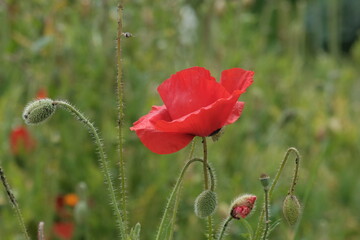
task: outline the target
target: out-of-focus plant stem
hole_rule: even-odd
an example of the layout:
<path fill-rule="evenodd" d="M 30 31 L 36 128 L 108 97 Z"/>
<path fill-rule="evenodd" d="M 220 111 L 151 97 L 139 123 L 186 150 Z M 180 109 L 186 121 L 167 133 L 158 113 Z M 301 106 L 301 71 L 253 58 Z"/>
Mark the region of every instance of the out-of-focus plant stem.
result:
<path fill-rule="evenodd" d="M 1 181 L 5 189 L 10 200 L 11 204 L 14 209 L 19 222 L 21 228 L 26 240 L 30 240 L 27 229 L 22 216 L 19 205 L 18 204 L 15 197 L 12 192 L 10 186 L 7 181 L 4 173 L 2 168 L 0 166 L 0 175 Z"/>
<path fill-rule="evenodd" d="M 122 1 L 119 1 L 118 8 L 118 18 L 117 41 L 117 84 L 118 106 L 118 132 L 119 154 L 120 180 L 120 191 L 121 209 L 124 221 L 126 231 L 127 227 L 128 221 L 127 212 L 126 186 L 125 165 L 125 161 L 123 155 L 123 133 L 124 111 L 124 84 L 122 76 L 121 41 L 123 29 L 123 21 L 122 23 L 123 15 L 123 5 Z"/>

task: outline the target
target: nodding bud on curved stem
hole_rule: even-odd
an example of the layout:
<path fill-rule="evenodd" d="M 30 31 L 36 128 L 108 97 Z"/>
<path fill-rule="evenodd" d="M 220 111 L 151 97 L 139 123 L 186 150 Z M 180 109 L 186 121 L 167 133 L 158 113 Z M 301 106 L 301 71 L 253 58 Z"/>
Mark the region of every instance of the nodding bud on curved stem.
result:
<path fill-rule="evenodd" d="M 47 99 L 39 99 L 29 103 L 25 108 L 23 114 L 23 118 L 26 124 L 32 125 L 33 124 L 38 124 L 45 121 L 46 120 L 54 113 L 56 109 L 56 105 L 52 99 L 45 98 Z"/>
<path fill-rule="evenodd" d="M 198 217 L 203 218 L 210 216 L 215 212 L 217 204 L 217 198 L 216 193 L 211 190 L 205 190 L 197 197 L 195 201 L 194 208 L 195 213 Z"/>
<path fill-rule="evenodd" d="M 301 206 L 299 202 L 299 201 L 295 195 L 289 194 L 285 199 L 283 203 L 283 213 L 285 218 L 290 226 L 292 226 L 296 224 L 298 220 L 301 213 Z"/>

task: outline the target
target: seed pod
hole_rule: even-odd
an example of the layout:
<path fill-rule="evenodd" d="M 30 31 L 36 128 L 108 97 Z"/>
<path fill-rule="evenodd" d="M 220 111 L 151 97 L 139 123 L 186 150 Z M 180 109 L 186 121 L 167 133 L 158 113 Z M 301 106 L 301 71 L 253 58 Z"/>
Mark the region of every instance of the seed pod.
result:
<path fill-rule="evenodd" d="M 267 174 L 263 173 L 263 175 L 262 173 L 259 179 L 261 183 L 264 188 L 264 189 L 268 190 L 270 182 L 270 178 Z"/>
<path fill-rule="evenodd" d="M 194 208 L 195 213 L 198 217 L 203 218 L 207 217 L 213 214 L 216 208 L 217 204 L 217 198 L 216 193 L 210 190 L 205 190 L 197 197 L 195 201 Z"/>
<path fill-rule="evenodd" d="M 56 105 L 53 100 L 46 98 L 47 99 L 42 99 L 36 100 L 28 104 L 25 108 L 23 114 L 23 118 L 26 124 L 32 125 L 33 124 L 37 124 L 42 122 L 46 120 L 54 113 L 56 109 Z"/>
<path fill-rule="evenodd" d="M 288 194 L 283 203 L 283 213 L 285 218 L 289 224 L 291 226 L 295 225 L 300 215 L 301 211 L 301 206 L 296 196 L 294 195 Z"/>

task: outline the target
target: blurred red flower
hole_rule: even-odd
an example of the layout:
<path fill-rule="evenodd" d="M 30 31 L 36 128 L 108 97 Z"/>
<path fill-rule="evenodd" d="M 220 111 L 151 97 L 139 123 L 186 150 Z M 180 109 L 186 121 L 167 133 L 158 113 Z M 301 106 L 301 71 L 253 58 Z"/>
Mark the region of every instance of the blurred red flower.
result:
<path fill-rule="evenodd" d="M 183 148 L 196 136 L 206 137 L 211 135 L 224 126 L 234 122 L 240 117 L 245 103 L 237 101 L 241 94 L 252 84 L 254 72 L 245 70 L 238 68 L 229 69 L 222 72 L 220 83 L 216 82 L 215 78 L 211 76 L 209 71 L 201 67 L 193 67 L 178 72 L 162 83 L 157 90 L 165 105 L 159 106 L 153 106 L 151 111 L 146 115 L 140 118 L 130 129 L 136 132 L 142 143 L 152 151 L 159 154 L 168 154 L 178 151 Z"/>
<path fill-rule="evenodd" d="M 74 224 L 70 222 L 57 222 L 59 223 L 55 223 L 53 227 L 54 234 L 58 237 L 62 239 L 72 239 L 74 231 Z"/>
<path fill-rule="evenodd" d="M 45 88 L 40 88 L 37 93 L 36 96 L 37 99 L 43 99 L 48 97 L 48 96 L 47 92 Z"/>
<path fill-rule="evenodd" d="M 25 149 L 28 153 L 29 152 L 35 147 L 35 141 L 31 136 L 27 129 L 23 126 L 19 126 L 12 130 L 10 134 L 10 143 L 11 151 L 15 156 L 19 153 L 21 149 Z"/>

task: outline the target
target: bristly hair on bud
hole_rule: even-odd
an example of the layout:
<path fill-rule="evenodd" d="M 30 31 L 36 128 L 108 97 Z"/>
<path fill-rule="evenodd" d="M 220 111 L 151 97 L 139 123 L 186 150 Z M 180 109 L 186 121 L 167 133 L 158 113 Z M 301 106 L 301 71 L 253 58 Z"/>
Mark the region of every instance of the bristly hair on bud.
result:
<path fill-rule="evenodd" d="M 56 105 L 52 99 L 46 98 L 44 99 L 39 99 L 29 103 L 25 108 L 23 114 L 23 118 L 26 124 L 30 125 L 37 124 L 43 122 L 49 118 L 54 113 L 56 109 Z"/>
<path fill-rule="evenodd" d="M 257 198 L 255 195 L 249 194 L 243 194 L 245 195 L 241 195 L 234 200 L 231 205 L 230 214 L 232 218 L 237 219 L 244 218 L 248 216 L 251 212 L 255 205 L 255 202 Z"/>
<path fill-rule="evenodd" d="M 197 197 L 195 201 L 194 208 L 195 213 L 198 217 L 203 218 L 207 217 L 213 214 L 215 211 L 217 204 L 217 198 L 216 193 L 210 190 L 205 190 Z"/>
<path fill-rule="evenodd" d="M 301 207 L 300 203 L 295 195 L 290 194 L 288 195 L 287 195 L 283 203 L 283 213 L 285 218 L 290 226 L 291 226 L 295 225 L 298 220 L 301 213 Z"/>

